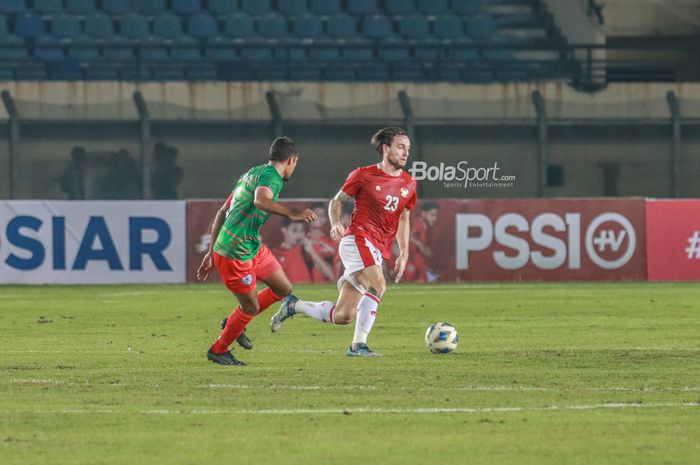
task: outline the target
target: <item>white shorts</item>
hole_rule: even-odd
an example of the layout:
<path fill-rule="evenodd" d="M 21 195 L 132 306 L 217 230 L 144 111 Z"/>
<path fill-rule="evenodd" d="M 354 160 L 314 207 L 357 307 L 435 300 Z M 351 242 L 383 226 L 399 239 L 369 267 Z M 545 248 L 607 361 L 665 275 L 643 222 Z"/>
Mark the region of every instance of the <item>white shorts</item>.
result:
<path fill-rule="evenodd" d="M 374 265 L 382 267 L 383 259 L 381 252 L 367 239 L 359 236 L 350 235 L 342 238 L 339 247 L 339 254 L 345 270 L 343 276 L 337 281 L 338 289 L 340 289 L 345 281 L 349 283 L 362 294 L 367 292 L 364 286 L 362 286 L 352 274 Z"/>

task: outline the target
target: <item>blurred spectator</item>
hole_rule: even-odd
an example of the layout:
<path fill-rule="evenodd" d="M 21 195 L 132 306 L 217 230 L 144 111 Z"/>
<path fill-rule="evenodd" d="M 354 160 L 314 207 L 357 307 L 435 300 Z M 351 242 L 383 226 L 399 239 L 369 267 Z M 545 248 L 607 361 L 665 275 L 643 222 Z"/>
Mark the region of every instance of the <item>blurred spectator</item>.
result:
<path fill-rule="evenodd" d="M 138 199 L 142 198 L 141 172 L 134 158 L 124 149 L 120 149 L 119 151 L 111 153 L 108 160 L 108 171 L 100 180 L 102 195 L 101 197 L 105 199 Z"/>
<path fill-rule="evenodd" d="M 183 178 L 183 171 L 176 163 L 178 152 L 175 147 L 168 146 L 162 143 L 157 143 L 154 148 L 154 164 L 151 176 L 151 191 L 153 199 L 178 199 L 177 189 Z"/>
<path fill-rule="evenodd" d="M 331 239 L 329 223 L 327 210 L 327 206 L 322 203 L 315 203 L 311 205 L 310 209 L 316 213 L 317 217 L 316 221 L 310 223 L 310 228 L 308 236 L 317 254 L 332 267 L 334 258 L 337 250 L 337 243 Z"/>
<path fill-rule="evenodd" d="M 433 257 L 433 251 L 429 245 L 430 239 L 430 229 L 434 226 L 438 219 L 439 209 L 439 204 L 428 201 L 423 204 L 420 215 L 412 221 L 409 254 L 409 259 L 413 264 L 415 268 L 415 275 L 413 280 L 421 282 L 430 282 L 437 279 L 437 275 L 428 269 L 428 261 Z"/>
<path fill-rule="evenodd" d="M 333 278 L 332 269 L 315 251 L 311 241 L 307 236 L 304 222 L 298 221 L 292 221 L 287 218 L 283 218 L 282 225 L 283 242 L 276 248 L 271 251 L 279 261 L 284 271 L 293 283 L 327 282 Z"/>
<path fill-rule="evenodd" d="M 81 200 L 85 199 L 85 175 L 87 159 L 87 154 L 85 148 L 81 146 L 77 146 L 72 149 L 70 156 L 71 158 L 66 167 L 62 175 L 57 179 L 62 189 L 67 195 L 69 200 Z"/>
<path fill-rule="evenodd" d="M 341 223 L 346 229 L 350 226 L 351 222 L 352 214 L 354 210 L 354 201 L 350 200 L 352 201 L 347 202 L 342 205 L 341 215 L 340 219 Z M 333 260 L 333 270 L 335 278 L 333 279 L 339 279 L 344 272 L 344 268 L 342 264 L 342 260 L 340 258 L 340 254 L 336 253 Z"/>

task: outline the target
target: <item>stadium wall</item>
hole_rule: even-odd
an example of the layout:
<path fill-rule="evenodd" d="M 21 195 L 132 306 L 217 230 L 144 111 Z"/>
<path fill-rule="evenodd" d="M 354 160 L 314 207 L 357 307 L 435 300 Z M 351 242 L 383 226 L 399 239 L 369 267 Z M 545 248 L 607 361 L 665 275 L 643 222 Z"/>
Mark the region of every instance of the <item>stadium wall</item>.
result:
<path fill-rule="evenodd" d="M 433 225 L 421 224 L 424 201 L 419 202 L 412 216 L 413 228 L 432 252 L 412 250 L 405 280 L 418 282 L 491 281 L 537 281 L 700 280 L 700 200 L 647 200 L 640 198 L 604 199 L 582 199 L 439 200 L 437 220 Z M 196 269 L 209 245 L 209 233 L 213 216 L 221 201 L 126 202 L 0 201 L 0 284 L 57 284 L 193 282 Z M 341 271 L 335 250 L 315 249 L 321 242 L 330 243 L 326 225 L 312 235 L 305 224 L 303 234 L 293 237 L 284 228 L 279 217 L 273 215 L 260 233 L 295 282 L 333 282 Z M 333 273 L 325 277 L 308 257 L 313 253 L 322 254 Z M 320 200 L 286 201 L 294 208 L 309 207 Z"/>
<path fill-rule="evenodd" d="M 548 162 L 561 169 L 561 179 L 543 187 L 543 197 L 618 196 L 673 196 L 671 181 L 672 121 L 666 94 L 672 90 L 680 101 L 681 131 L 679 197 L 700 197 L 700 156 L 700 84 L 614 84 L 596 94 L 582 94 L 560 83 L 488 85 L 384 83 L 213 83 L 7 82 L 0 85 L 13 96 L 19 115 L 19 141 L 15 141 L 13 169 L 10 169 L 10 129 L 4 107 L 0 111 L 0 198 L 65 199 L 57 179 L 63 174 L 72 147 L 85 146 L 89 156 L 87 199 L 100 199 L 101 182 L 109 177 L 108 160 L 111 152 L 124 149 L 140 164 L 142 151 L 151 158 L 154 145 L 160 141 L 178 150 L 178 162 L 185 174 L 178 191 L 180 198 L 215 198 L 224 194 L 240 171 L 264 159 L 266 147 L 278 131 L 297 139 L 304 158 L 294 179 L 284 190 L 291 197 L 330 197 L 345 173 L 358 164 L 370 164 L 377 158 L 368 145 L 369 136 L 380 126 L 407 124 L 396 95 L 405 90 L 413 109 L 415 130 L 412 158 L 434 164 L 465 161 L 476 167 L 498 163 L 503 172 L 516 177 L 516 182 L 508 189 L 446 189 L 438 184 L 425 185 L 422 196 L 432 198 L 510 198 L 539 196 L 539 162 L 538 115 L 531 98 L 535 90 L 543 96 L 548 128 Z M 135 91 L 142 92 L 150 117 L 150 140 L 143 141 L 141 123 L 132 98 Z M 265 98 L 271 91 L 278 102 L 282 118 L 276 130 Z M 10 193 L 8 175 L 14 172 L 14 193 Z M 612 187 L 606 173 L 617 173 Z"/>

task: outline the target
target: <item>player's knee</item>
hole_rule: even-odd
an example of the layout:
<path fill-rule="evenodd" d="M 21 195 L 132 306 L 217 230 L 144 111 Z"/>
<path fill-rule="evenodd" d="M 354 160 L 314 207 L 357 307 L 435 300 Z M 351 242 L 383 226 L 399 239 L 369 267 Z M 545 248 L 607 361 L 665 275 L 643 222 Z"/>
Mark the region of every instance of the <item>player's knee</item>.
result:
<path fill-rule="evenodd" d="M 292 285 L 291 283 L 287 283 L 279 288 L 279 289 L 274 290 L 277 295 L 282 297 L 286 297 L 291 294 L 293 290 Z"/>
<path fill-rule="evenodd" d="M 367 292 L 372 295 L 378 298 L 379 299 L 381 299 L 386 291 L 386 286 L 385 282 L 381 281 L 378 281 L 372 285 L 367 288 Z"/>
<path fill-rule="evenodd" d="M 256 299 L 256 301 L 244 304 L 241 305 L 241 309 L 245 314 L 256 316 L 259 310 L 259 304 Z"/>
<path fill-rule="evenodd" d="M 333 320 L 334 323 L 340 325 L 346 325 L 352 323 L 354 320 L 354 315 L 347 313 L 338 313 L 340 314 L 335 314 Z"/>

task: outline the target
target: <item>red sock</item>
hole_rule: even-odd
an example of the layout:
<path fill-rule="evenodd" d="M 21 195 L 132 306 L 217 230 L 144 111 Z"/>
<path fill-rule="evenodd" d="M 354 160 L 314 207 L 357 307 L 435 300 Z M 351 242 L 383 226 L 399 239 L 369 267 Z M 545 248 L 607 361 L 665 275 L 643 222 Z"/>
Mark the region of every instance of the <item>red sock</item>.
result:
<path fill-rule="evenodd" d="M 273 292 L 270 288 L 266 288 L 258 294 L 258 298 L 259 306 L 258 315 L 265 311 L 268 307 L 277 302 L 283 299 L 283 297 L 279 296 Z"/>
<path fill-rule="evenodd" d="M 254 316 L 244 313 L 239 306 L 231 315 L 228 319 L 225 327 L 222 331 L 219 337 L 212 347 L 213 352 L 218 353 L 223 353 L 229 350 L 230 345 L 242 334 L 245 328 Z M 258 294 L 259 309 L 257 314 L 261 313 L 274 303 L 280 301 L 283 297 L 276 295 L 271 289 L 266 288 Z"/>

